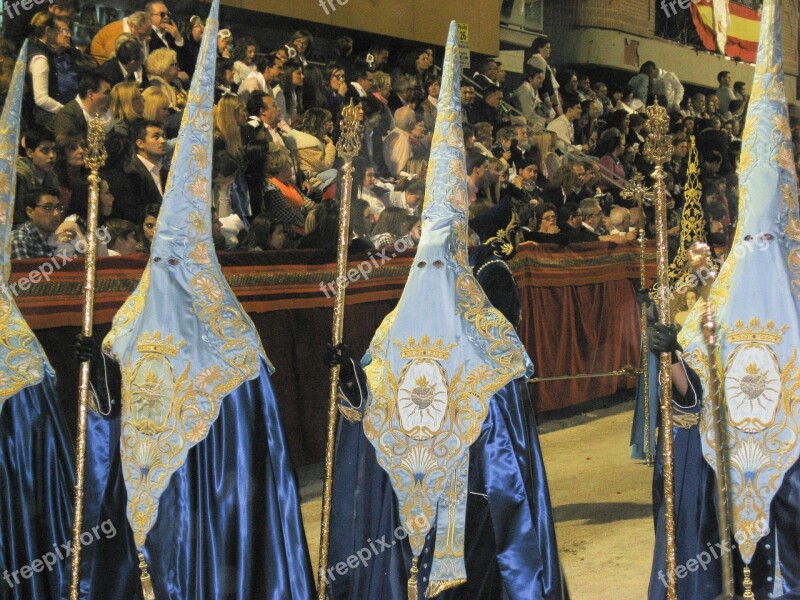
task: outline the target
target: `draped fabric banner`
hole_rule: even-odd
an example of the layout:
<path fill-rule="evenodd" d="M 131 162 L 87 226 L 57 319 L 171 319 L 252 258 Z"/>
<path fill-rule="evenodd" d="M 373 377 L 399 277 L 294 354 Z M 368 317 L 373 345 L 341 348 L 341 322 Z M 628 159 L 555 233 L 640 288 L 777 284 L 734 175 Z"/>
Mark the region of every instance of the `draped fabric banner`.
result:
<path fill-rule="evenodd" d="M 724 54 L 730 58 L 738 58 L 750 63 L 755 63 L 760 29 L 761 16 L 758 11 L 734 2 L 721 2 L 717 0 L 692 0 L 690 9 L 695 27 L 706 49 L 713 52 L 722 52 L 717 43 L 724 41 Z M 727 4 L 727 14 L 720 14 L 724 9 L 722 4 Z M 727 32 L 719 30 L 723 24 L 727 24 Z"/>
<path fill-rule="evenodd" d="M 639 323 L 634 291 L 639 279 L 638 246 L 595 242 L 565 247 L 524 243 L 511 264 L 521 292 L 524 319 L 519 334 L 536 367 L 536 377 L 615 370 L 625 365 L 639 365 Z M 264 347 L 276 370 L 271 377 L 287 432 L 287 441 L 295 466 L 320 461 L 324 456 L 327 373 L 321 363 L 327 338 L 323 333 L 331 322 L 333 298 L 319 287 L 335 279 L 335 267 L 321 251 L 220 254 L 224 275 L 265 340 Z M 81 323 L 82 259 L 77 259 L 31 286 L 30 274 L 40 268 L 41 260 L 14 261 L 10 285 L 17 291 L 17 303 L 53 362 L 68 423 L 74 423 L 77 368 L 68 347 Z M 397 257 L 382 264 L 376 254 L 374 261 L 365 256 L 350 262 L 345 339 L 355 356 L 363 354 L 378 325 L 399 300 L 414 255 Z M 97 339 L 101 341 L 115 312 L 137 284 L 146 264 L 145 255 L 98 260 L 96 305 Z M 598 378 L 536 384 L 530 387 L 537 412 L 570 407 L 635 386 L 635 380 L 623 378 Z M 648 277 L 653 278 L 655 249 L 648 247 Z"/>

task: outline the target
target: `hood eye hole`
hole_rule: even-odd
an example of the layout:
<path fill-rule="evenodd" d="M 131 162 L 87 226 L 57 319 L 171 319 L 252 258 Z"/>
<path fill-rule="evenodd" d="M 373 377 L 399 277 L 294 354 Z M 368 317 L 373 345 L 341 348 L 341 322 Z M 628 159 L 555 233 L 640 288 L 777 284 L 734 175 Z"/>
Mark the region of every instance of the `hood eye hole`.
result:
<path fill-rule="evenodd" d="M 745 241 L 751 241 L 753 239 L 751 235 L 747 234 L 744 238 Z"/>
<path fill-rule="evenodd" d="M 159 262 L 161 261 L 161 257 L 154 257 L 153 260 L 155 262 Z"/>
<path fill-rule="evenodd" d="M 436 260 L 438 261 L 434 261 L 433 266 L 437 268 L 441 268 L 444 266 L 444 262 L 440 260 Z"/>
<path fill-rule="evenodd" d="M 764 240 L 771 241 L 775 238 L 774 237 L 773 235 L 769 233 L 765 233 L 762 237 Z"/>
<path fill-rule="evenodd" d="M 427 262 L 423 261 L 421 261 L 417 263 L 417 265 L 419 268 L 423 268 L 427 266 Z"/>
<path fill-rule="evenodd" d="M 174 266 L 178 265 L 179 264 L 179 260 L 176 258 L 171 258 L 167 261 L 169 265 Z"/>

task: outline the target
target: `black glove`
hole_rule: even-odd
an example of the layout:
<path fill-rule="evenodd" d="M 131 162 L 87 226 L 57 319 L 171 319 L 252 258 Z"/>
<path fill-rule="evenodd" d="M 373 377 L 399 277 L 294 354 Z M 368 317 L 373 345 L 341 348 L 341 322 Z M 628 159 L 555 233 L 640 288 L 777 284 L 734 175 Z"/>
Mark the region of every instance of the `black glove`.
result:
<path fill-rule="evenodd" d="M 656 354 L 667 353 L 671 353 L 677 350 L 682 350 L 677 340 L 677 327 L 674 325 L 666 325 L 658 323 L 648 328 L 648 345 L 650 350 Z"/>
<path fill-rule="evenodd" d="M 636 297 L 636 301 L 640 306 L 644 305 L 648 306 L 652 303 L 652 299 L 649 294 L 650 290 L 643 288 L 637 288 L 635 293 Z"/>
<path fill-rule="evenodd" d="M 84 336 L 80 332 L 75 338 L 74 354 L 77 362 L 91 361 L 96 359 L 99 354 L 99 350 L 97 345 L 93 338 Z"/>
<path fill-rule="evenodd" d="M 340 365 L 340 382 L 343 384 L 348 384 L 352 382 L 354 377 L 353 366 L 349 347 L 343 342 L 334 347 L 331 343 L 326 345 L 326 352 L 323 358 L 324 363 L 331 368 L 336 365 Z"/>

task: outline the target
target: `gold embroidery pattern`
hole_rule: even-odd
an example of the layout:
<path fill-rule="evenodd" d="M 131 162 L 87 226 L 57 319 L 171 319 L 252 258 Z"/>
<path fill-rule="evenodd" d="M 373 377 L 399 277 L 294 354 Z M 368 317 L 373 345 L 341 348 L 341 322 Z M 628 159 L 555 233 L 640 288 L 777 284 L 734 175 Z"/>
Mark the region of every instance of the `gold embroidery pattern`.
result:
<path fill-rule="evenodd" d="M 706 242 L 705 229 L 705 220 L 701 203 L 702 193 L 702 185 L 699 180 L 700 169 L 699 162 L 699 156 L 694 135 L 692 136 L 688 158 L 687 181 L 684 187 L 685 204 L 681 216 L 681 222 L 680 241 L 678 251 L 669 268 L 669 279 L 677 289 L 691 275 L 687 271 L 687 253 L 691 245 L 697 241 Z"/>

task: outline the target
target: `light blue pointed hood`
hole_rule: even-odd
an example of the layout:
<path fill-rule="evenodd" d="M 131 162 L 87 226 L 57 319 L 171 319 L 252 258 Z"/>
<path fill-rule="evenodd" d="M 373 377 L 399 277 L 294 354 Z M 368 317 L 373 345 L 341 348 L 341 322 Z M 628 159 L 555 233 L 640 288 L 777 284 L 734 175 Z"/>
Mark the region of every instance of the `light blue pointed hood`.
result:
<path fill-rule="evenodd" d="M 137 547 L 141 548 L 158 514 L 158 500 L 173 473 L 183 464 L 190 449 L 205 438 L 218 415 L 222 399 L 241 384 L 258 376 L 262 359 L 266 359 L 257 331 L 225 280 L 215 253 L 211 230 L 211 173 L 213 138 L 213 108 L 219 2 L 214 0 L 209 15 L 182 123 L 147 268 L 138 287 L 117 314 L 102 347 L 119 362 L 122 374 L 123 397 L 121 454 L 128 496 L 128 515 Z"/>
<path fill-rule="evenodd" d="M 16 165 L 20 136 L 21 111 L 27 59 L 27 40 L 23 45 L 18 57 L 0 121 L 0 264 L 2 268 L 2 277 L 0 281 L 0 412 L 6 400 L 25 388 L 40 382 L 46 372 L 55 375 L 41 346 L 17 307 L 13 294 L 8 285 L 11 265 L 11 234 L 13 219 L 17 173 Z"/>
<path fill-rule="evenodd" d="M 800 367 L 797 354 L 800 347 L 800 320 L 797 307 L 800 300 L 800 224 L 796 178 L 784 82 L 781 42 L 780 8 L 778 0 L 764 0 L 759 47 L 752 95 L 743 136 L 740 170 L 740 216 L 731 250 L 708 297 L 716 316 L 725 403 L 730 505 L 733 512 L 733 528 L 744 563 L 749 564 L 758 540 L 769 532 L 770 503 L 800 451 L 800 394 Z M 697 303 L 686 321 L 680 337 L 687 361 L 701 376 L 707 389 L 708 361 L 700 325 L 702 303 Z M 707 401 L 701 422 L 703 449 L 707 461 L 716 469 L 714 436 Z"/>
<path fill-rule="evenodd" d="M 439 513 L 437 528 L 437 551 L 444 553 L 434 561 L 427 593 L 432 595 L 464 582 L 463 556 L 450 556 L 445 538 L 452 525 L 456 538 L 463 539 L 466 475 L 468 470 L 469 446 L 474 442 L 485 419 L 492 396 L 513 379 L 532 374 L 533 367 L 512 325 L 490 304 L 469 267 L 467 252 L 467 181 L 460 101 L 460 70 L 456 22 L 450 24 L 422 216 L 422 235 L 411 272 L 399 303 L 380 326 L 363 361 L 371 396 L 363 418 L 364 431 L 375 448 L 379 463 L 389 473 L 414 555 L 418 557 L 427 534 Z"/>

